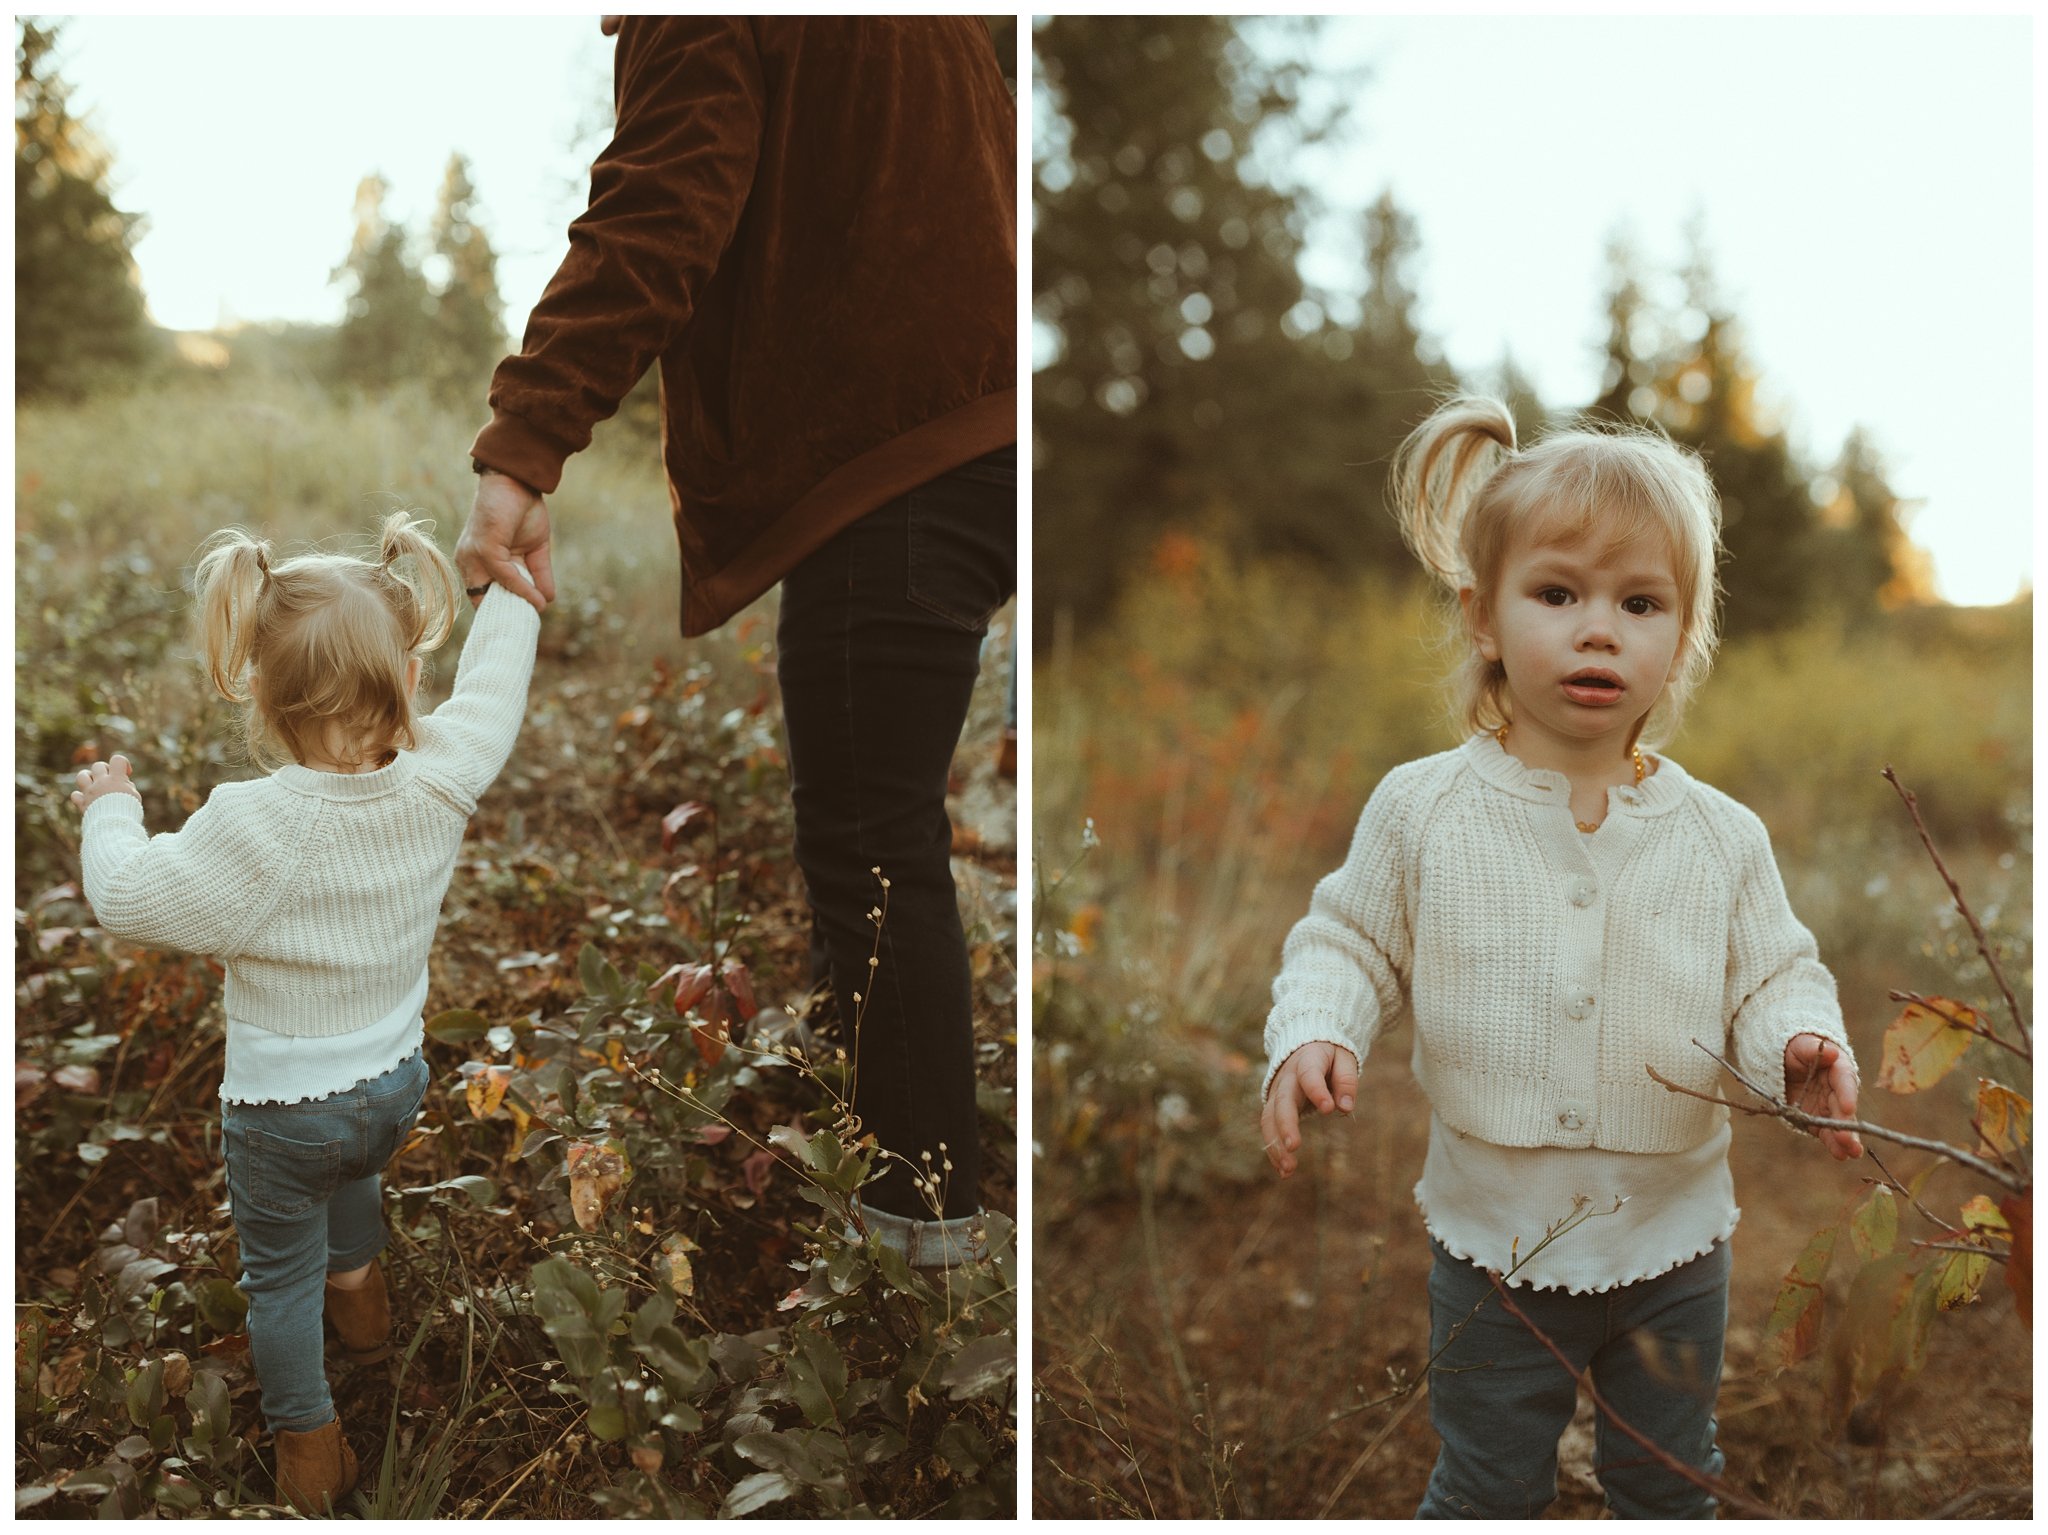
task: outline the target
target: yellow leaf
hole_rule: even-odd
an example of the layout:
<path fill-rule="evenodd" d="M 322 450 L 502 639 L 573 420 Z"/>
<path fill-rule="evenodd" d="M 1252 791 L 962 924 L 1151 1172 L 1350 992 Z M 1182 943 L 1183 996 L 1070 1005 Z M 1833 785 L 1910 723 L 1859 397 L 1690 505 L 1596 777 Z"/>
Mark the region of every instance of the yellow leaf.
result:
<path fill-rule="evenodd" d="M 1990 1261 L 1987 1256 L 1958 1252 L 1945 1252 L 1935 1280 L 1938 1306 L 1944 1310 L 1957 1309 L 1975 1300 Z"/>
<path fill-rule="evenodd" d="M 1967 1006 L 1944 998 L 1929 998 L 1929 1007 L 1910 1003 L 1885 1032 L 1878 1085 L 1898 1094 L 1922 1091 L 1940 1081 L 1955 1067 L 1974 1039 L 1971 1030 L 1979 1025 L 1978 1015 Z"/>
<path fill-rule="evenodd" d="M 496 1112 L 503 1100 L 512 1074 L 512 1068 L 507 1065 L 490 1065 L 470 1078 L 466 1090 L 467 1102 L 473 1117 L 479 1120 L 487 1119 Z"/>
<path fill-rule="evenodd" d="M 688 1298 L 694 1294 L 694 1277 L 690 1254 L 701 1249 L 686 1236 L 676 1234 L 664 1239 L 660 1248 L 665 1264 L 667 1281 L 672 1292 L 679 1299 Z"/>
<path fill-rule="evenodd" d="M 1960 1211 L 1965 1230 L 1977 1235 L 1997 1237 L 2009 1241 L 2011 1237 L 2011 1228 L 2005 1216 L 1989 1196 L 1980 1194 L 1965 1203 Z"/>
<path fill-rule="evenodd" d="M 2031 1106 L 2028 1100 L 2015 1091 L 1986 1079 L 1980 1079 L 1977 1092 L 1975 1120 L 1980 1137 L 1979 1153 L 1985 1155 L 2008 1154 L 2030 1143 L 2031 1122 Z"/>

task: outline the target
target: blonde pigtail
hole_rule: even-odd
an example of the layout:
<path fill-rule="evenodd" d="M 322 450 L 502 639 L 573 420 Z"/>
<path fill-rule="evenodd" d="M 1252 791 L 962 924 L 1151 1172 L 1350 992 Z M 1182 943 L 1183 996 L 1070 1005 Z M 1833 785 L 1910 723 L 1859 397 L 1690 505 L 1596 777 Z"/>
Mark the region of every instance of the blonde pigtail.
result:
<path fill-rule="evenodd" d="M 270 545 L 234 528 L 212 536 L 202 550 L 195 569 L 194 588 L 198 612 L 200 650 L 213 686 L 229 702 L 244 703 L 250 701 L 249 673 L 257 627 L 257 608 L 269 579 Z"/>
<path fill-rule="evenodd" d="M 1447 401 L 1405 440 L 1396 457 L 1392 479 L 1395 515 L 1406 543 L 1427 569 L 1452 592 L 1471 582 L 1472 574 L 1462 547 L 1462 522 L 1479 491 L 1517 450 L 1513 413 L 1499 400 L 1477 396 L 1458 396 Z"/>
<path fill-rule="evenodd" d="M 402 606 L 409 653 L 427 653 L 439 648 L 452 635 L 460 594 L 460 577 L 451 560 L 429 536 L 433 524 L 414 519 L 408 512 L 400 511 L 387 516 L 380 531 L 380 564 L 387 575 L 408 590 L 411 600 Z M 416 580 L 407 582 L 391 568 L 401 558 L 412 559 Z"/>

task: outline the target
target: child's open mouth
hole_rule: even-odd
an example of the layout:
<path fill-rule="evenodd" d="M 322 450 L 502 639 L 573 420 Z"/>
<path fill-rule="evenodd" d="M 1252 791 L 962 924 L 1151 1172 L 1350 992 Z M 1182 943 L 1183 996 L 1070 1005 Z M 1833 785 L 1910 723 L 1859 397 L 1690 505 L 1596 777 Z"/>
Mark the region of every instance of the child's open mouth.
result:
<path fill-rule="evenodd" d="M 1591 669 L 1574 674 L 1563 681 L 1563 688 L 1567 696 L 1576 702 L 1596 706 L 1612 705 L 1621 699 L 1625 690 L 1620 678 L 1612 672 L 1596 669 Z"/>

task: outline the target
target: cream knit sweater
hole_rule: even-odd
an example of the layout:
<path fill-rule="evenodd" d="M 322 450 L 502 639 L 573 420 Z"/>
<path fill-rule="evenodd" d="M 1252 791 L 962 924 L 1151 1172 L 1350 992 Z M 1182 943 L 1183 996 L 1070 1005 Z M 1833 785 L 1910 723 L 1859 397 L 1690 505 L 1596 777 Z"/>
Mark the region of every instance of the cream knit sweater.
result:
<path fill-rule="evenodd" d="M 414 724 L 418 746 L 379 770 L 349 776 L 288 764 L 266 778 L 218 786 L 178 832 L 147 836 L 141 802 L 127 793 L 107 793 L 86 807 L 81 853 L 85 893 L 105 930 L 133 941 L 217 956 L 226 965 L 225 1008 L 229 1020 L 292 1036 L 332 1036 L 361 1030 L 383 1019 L 407 999 L 423 973 L 468 817 L 508 757 L 522 722 L 539 630 L 539 615 L 529 604 L 494 585 L 476 613 L 449 700 Z"/>
<path fill-rule="evenodd" d="M 1762 822 L 1742 805 L 1691 777 L 1669 757 L 1641 786 L 1611 789 L 1608 815 L 1595 834 L 1575 829 L 1565 775 L 1526 768 L 1487 734 L 1456 749 L 1394 768 L 1369 798 L 1344 866 L 1317 884 L 1308 915 L 1290 931 L 1266 1029 L 1267 1089 L 1284 1058 L 1309 1041 L 1328 1041 L 1363 1057 L 1386 1026 L 1412 1008 L 1415 1074 L 1446 1125 L 1502 1147 L 1592 1147 L 1640 1153 L 1687 1151 L 1717 1131 L 1729 1111 L 1667 1090 L 1647 1076 L 1646 1065 L 1695 1090 L 1726 1093 L 1732 1086 L 1693 1040 L 1724 1054 L 1757 1083 L 1782 1091 L 1784 1047 L 1795 1034 L 1815 1033 L 1849 1052 L 1831 974 L 1818 962 L 1813 938 L 1791 913 Z"/>

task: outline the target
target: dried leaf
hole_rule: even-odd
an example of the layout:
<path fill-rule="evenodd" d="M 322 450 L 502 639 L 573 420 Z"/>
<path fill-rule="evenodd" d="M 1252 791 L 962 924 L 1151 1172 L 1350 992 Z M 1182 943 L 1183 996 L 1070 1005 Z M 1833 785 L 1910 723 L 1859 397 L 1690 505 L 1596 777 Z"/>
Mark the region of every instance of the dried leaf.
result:
<path fill-rule="evenodd" d="M 1929 1005 L 1909 1004 L 1887 1030 L 1882 1045 L 1879 1085 L 1897 1094 L 1920 1092 L 1943 1079 L 1959 1062 L 1975 1036 L 1969 1031 L 1979 1025 L 1979 1015 L 1966 1005 L 1943 998 L 1929 998 Z"/>
<path fill-rule="evenodd" d="M 596 1231 L 624 1185 L 625 1160 L 613 1144 L 579 1141 L 569 1144 L 566 1160 L 572 1212 L 579 1227 L 586 1231 Z"/>
<path fill-rule="evenodd" d="M 2011 1233 L 2011 1246 L 2006 1267 L 2006 1279 L 2022 1322 L 2031 1330 L 2031 1190 L 2025 1193 L 2008 1196 L 1999 1206 Z"/>
<path fill-rule="evenodd" d="M 2002 1209 L 1991 1200 L 1989 1196 L 1980 1194 L 1967 1201 L 1961 1208 L 1961 1218 L 1966 1230 L 1978 1236 L 1992 1236 L 2011 1240 L 2012 1230 Z"/>
<path fill-rule="evenodd" d="M 487 1119 L 497 1112 L 505 1097 L 513 1072 L 509 1065 L 489 1065 L 469 1078 L 466 1090 L 467 1103 L 474 1119 Z"/>
<path fill-rule="evenodd" d="M 703 815 L 709 814 L 708 807 L 698 802 L 687 802 L 674 807 L 662 820 L 662 848 L 665 853 L 672 850 L 676 839 L 692 821 Z"/>
<path fill-rule="evenodd" d="M 2029 1144 L 2031 1131 L 2031 1106 L 2028 1100 L 2015 1091 L 1986 1079 L 1979 1079 L 1974 1120 L 1980 1136 L 1979 1155 L 2008 1155 Z"/>
<path fill-rule="evenodd" d="M 686 1236 L 675 1234 L 664 1239 L 660 1246 L 665 1268 L 665 1277 L 672 1292 L 679 1300 L 694 1295 L 694 1276 L 690 1254 L 701 1249 Z"/>
<path fill-rule="evenodd" d="M 1838 1228 L 1833 1225 L 1815 1233 L 1786 1276 L 1765 1328 L 1763 1361 L 1774 1374 L 1810 1355 L 1816 1343 L 1823 1310 L 1823 1282 L 1834 1251 Z"/>

